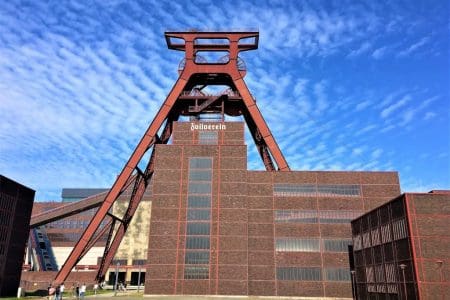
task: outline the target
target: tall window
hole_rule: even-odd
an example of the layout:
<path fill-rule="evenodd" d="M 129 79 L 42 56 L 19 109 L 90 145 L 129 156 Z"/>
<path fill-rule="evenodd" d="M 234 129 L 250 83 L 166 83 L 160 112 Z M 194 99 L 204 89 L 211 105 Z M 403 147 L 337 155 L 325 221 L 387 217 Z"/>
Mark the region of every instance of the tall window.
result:
<path fill-rule="evenodd" d="M 186 218 L 187 222 L 186 229 L 186 235 L 184 279 L 209 279 L 209 273 L 210 250 L 211 214 L 212 180 L 212 157 L 192 157 L 189 162 L 189 172 L 188 193 Z"/>

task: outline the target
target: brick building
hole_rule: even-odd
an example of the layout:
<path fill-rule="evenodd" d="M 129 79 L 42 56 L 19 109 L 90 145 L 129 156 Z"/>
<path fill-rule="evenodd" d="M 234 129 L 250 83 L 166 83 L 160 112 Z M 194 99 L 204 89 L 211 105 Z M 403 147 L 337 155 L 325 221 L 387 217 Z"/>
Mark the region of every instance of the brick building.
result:
<path fill-rule="evenodd" d="M 171 145 L 156 145 L 155 172 L 152 181 L 152 208 L 145 289 L 145 294 L 205 294 L 260 295 L 327 297 L 351 297 L 352 292 L 347 248 L 351 241 L 351 220 L 399 195 L 400 191 L 397 172 L 357 172 L 297 171 L 283 172 L 247 171 L 247 147 L 244 142 L 244 123 L 238 122 L 211 123 L 185 122 L 175 122 L 173 128 L 173 139 Z"/>
<path fill-rule="evenodd" d="M 450 294 L 450 234 L 449 230 L 450 218 L 450 191 L 433 191 L 429 193 L 406 193 L 352 221 L 353 249 L 355 272 L 356 291 L 359 299 L 447 299 Z"/>
<path fill-rule="evenodd" d="M 24 260 L 25 249 L 28 233 L 28 229 L 34 197 L 35 191 L 1 175 L 0 176 L 0 297 L 16 295 L 19 286 L 22 267 Z"/>

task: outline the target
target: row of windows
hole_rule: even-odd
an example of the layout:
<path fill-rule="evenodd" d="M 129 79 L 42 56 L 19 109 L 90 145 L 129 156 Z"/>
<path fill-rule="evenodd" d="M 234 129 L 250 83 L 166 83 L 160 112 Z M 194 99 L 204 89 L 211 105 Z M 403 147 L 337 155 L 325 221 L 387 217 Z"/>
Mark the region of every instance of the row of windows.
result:
<path fill-rule="evenodd" d="M 394 240 L 399 240 L 407 237 L 408 235 L 405 219 L 400 219 L 393 222 L 392 227 L 390 223 L 383 225 L 379 227 L 366 232 L 364 232 L 353 237 L 354 249 L 355 251 L 390 242 Z M 392 234 L 390 233 L 392 229 Z"/>
<path fill-rule="evenodd" d="M 210 231 L 211 209 L 212 167 L 212 158 L 208 157 L 195 157 L 190 159 L 189 164 L 188 208 L 187 210 L 186 243 L 184 279 L 209 279 L 209 269 Z"/>
<path fill-rule="evenodd" d="M 356 197 L 360 196 L 360 185 L 330 185 L 300 184 L 274 184 L 274 195 L 277 196 L 291 197 L 300 196 L 324 196 L 339 197 L 343 196 L 348 197 Z"/>
<path fill-rule="evenodd" d="M 323 210 L 319 211 L 315 210 L 275 210 L 275 222 L 280 223 L 323 223 L 325 224 L 330 223 L 334 224 L 338 223 L 347 224 L 352 220 L 358 217 L 363 213 L 362 211 L 338 210 Z"/>
<path fill-rule="evenodd" d="M 277 267 L 277 280 L 285 280 L 308 281 L 319 281 L 323 280 L 330 281 L 351 281 L 350 272 L 348 269 L 340 268 L 328 268 L 324 269 L 324 277 L 322 280 L 322 272 L 321 268 L 317 267 Z"/>
<path fill-rule="evenodd" d="M 287 238 L 276 238 L 276 251 L 281 252 L 320 252 L 321 250 L 327 252 L 348 252 L 348 246 L 352 243 L 350 239 L 309 239 Z M 322 248 L 320 247 L 322 243 Z"/>

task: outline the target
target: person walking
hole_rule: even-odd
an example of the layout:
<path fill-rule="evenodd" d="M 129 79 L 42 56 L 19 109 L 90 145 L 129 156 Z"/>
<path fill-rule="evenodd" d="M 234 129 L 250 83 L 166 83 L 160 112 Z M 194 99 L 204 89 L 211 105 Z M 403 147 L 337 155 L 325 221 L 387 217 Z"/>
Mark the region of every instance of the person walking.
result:
<path fill-rule="evenodd" d="M 86 287 L 85 283 L 83 283 L 80 288 L 80 299 L 83 300 L 86 292 Z"/>
<path fill-rule="evenodd" d="M 59 300 L 60 298 L 60 286 L 57 286 L 55 290 L 54 297 L 55 300 Z"/>
<path fill-rule="evenodd" d="M 80 288 L 78 284 L 77 283 L 75 290 L 76 299 L 78 300 L 80 296 Z"/>
<path fill-rule="evenodd" d="M 63 293 L 65 289 L 64 283 L 60 285 L 60 293 L 59 300 L 62 300 L 63 298 Z"/>

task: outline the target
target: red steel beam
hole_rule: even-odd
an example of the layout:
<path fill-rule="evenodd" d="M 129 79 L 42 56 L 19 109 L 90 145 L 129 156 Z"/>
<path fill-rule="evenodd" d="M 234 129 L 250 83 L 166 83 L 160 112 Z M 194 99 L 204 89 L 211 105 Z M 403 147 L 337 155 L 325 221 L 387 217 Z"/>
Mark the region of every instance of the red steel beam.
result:
<path fill-rule="evenodd" d="M 128 161 L 116 180 L 99 209 L 81 236 L 80 239 L 72 250 L 67 259 L 56 276 L 52 284 L 55 286 L 64 282 L 75 265 L 80 258 L 84 250 L 92 236 L 98 228 L 112 206 L 124 189 L 126 183 L 132 175 L 143 156 L 146 152 L 154 143 L 158 131 L 168 116 L 175 102 L 186 84 L 186 80 L 179 78 L 172 89 L 156 116 L 148 128 Z"/>

